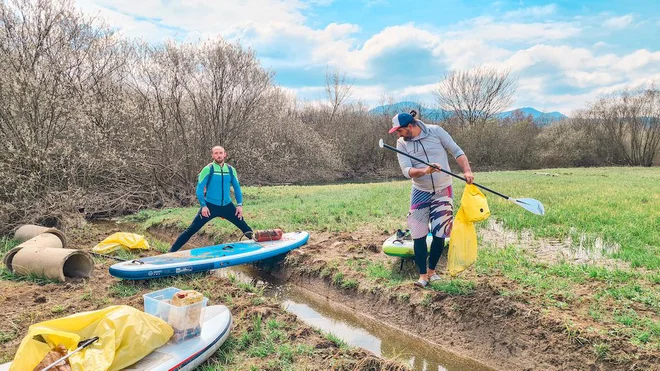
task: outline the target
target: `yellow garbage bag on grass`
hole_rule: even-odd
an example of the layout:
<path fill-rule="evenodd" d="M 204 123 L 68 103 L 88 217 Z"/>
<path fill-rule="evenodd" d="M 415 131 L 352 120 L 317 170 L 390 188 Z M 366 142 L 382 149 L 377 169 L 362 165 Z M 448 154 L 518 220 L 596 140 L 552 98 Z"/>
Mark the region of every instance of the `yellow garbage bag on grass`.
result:
<path fill-rule="evenodd" d="M 68 358 L 72 371 L 81 371 L 92 370 L 99 371 L 123 369 L 138 361 L 156 349 L 166 344 L 173 334 L 173 328 L 164 321 L 156 317 L 129 306 L 119 305 L 95 311 L 78 313 L 70 316 L 38 323 L 30 326 L 27 334 L 22 340 L 9 371 L 18 371 L 33 370 L 51 349 L 62 343 L 70 352 L 77 348 L 78 342 L 97 336 L 99 340 Z"/>
<path fill-rule="evenodd" d="M 92 248 L 92 251 L 101 254 L 107 254 L 123 248 L 125 250 L 129 251 L 133 249 L 141 249 L 145 250 L 150 248 L 147 240 L 143 236 L 134 233 L 120 232 L 116 232 L 108 237 Z"/>
<path fill-rule="evenodd" d="M 490 212 L 485 195 L 473 184 L 466 184 L 461 200 L 461 205 L 454 219 L 450 237 L 447 268 L 452 278 L 473 264 L 477 258 L 477 237 L 475 227 L 473 222 L 485 220 L 490 216 Z"/>
<path fill-rule="evenodd" d="M 464 212 L 461 206 L 458 211 L 454 219 L 449 246 L 447 267 L 450 275 L 453 277 L 469 267 L 476 261 L 477 255 L 477 240 L 476 231 L 473 223 L 467 221 Z"/>

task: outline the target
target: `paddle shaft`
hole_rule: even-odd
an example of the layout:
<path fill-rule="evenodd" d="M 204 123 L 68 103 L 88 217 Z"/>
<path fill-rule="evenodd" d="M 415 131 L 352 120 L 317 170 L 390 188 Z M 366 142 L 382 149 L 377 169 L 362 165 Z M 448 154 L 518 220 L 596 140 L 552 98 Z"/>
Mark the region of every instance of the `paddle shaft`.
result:
<path fill-rule="evenodd" d="M 391 150 L 401 154 L 426 165 L 437 169 L 447 174 L 459 179 L 467 182 L 467 180 L 463 177 L 433 165 L 425 161 L 414 156 L 399 150 L 389 145 L 383 143 L 383 147 Z M 510 197 L 484 186 L 477 183 L 473 182 L 474 185 L 487 191 L 509 200 Z"/>
<path fill-rule="evenodd" d="M 93 252 L 89 252 L 94 256 L 95 256 L 103 258 L 111 259 L 122 262 L 126 261 L 126 259 L 124 259 L 112 256 L 101 254 Z"/>

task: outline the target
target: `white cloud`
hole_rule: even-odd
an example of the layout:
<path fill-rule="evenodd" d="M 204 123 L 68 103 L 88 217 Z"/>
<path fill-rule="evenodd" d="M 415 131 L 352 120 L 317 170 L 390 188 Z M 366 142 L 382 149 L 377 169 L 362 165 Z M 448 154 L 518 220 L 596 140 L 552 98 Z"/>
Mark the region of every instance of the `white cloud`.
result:
<path fill-rule="evenodd" d="M 510 56 L 512 52 L 506 49 L 498 47 L 493 44 L 486 43 L 482 40 L 470 39 L 452 39 L 442 42 L 437 51 L 443 54 L 449 69 L 467 69 L 471 68 L 494 61 L 503 60 Z"/>
<path fill-rule="evenodd" d="M 603 41 L 599 41 L 595 43 L 594 42 L 593 48 L 596 49 L 602 48 L 610 46 L 610 44 Z"/>
<path fill-rule="evenodd" d="M 364 43 L 362 48 L 350 50 L 349 49 L 329 51 L 339 54 L 336 58 L 329 60 L 343 69 L 351 71 L 356 76 L 365 78 L 373 76 L 373 72 L 369 70 L 369 62 L 377 57 L 390 50 L 400 47 L 413 45 L 418 48 L 425 49 L 435 54 L 439 53 L 437 50 L 440 44 L 440 37 L 430 32 L 417 28 L 412 24 L 388 27 L 373 36 Z"/>
<path fill-rule="evenodd" d="M 451 38 L 464 39 L 473 39 L 497 41 L 518 41 L 537 42 L 547 40 L 560 40 L 575 37 L 581 33 L 582 29 L 573 23 L 563 22 L 509 23 L 496 22 L 492 18 L 486 17 L 480 17 L 461 24 L 461 30 L 447 32 L 446 36 Z"/>
<path fill-rule="evenodd" d="M 431 95 L 438 87 L 438 82 L 433 82 L 435 83 L 414 86 L 406 87 L 394 92 L 400 95 L 405 97 L 425 95 Z"/>
<path fill-rule="evenodd" d="M 565 72 L 565 77 L 571 82 L 570 85 L 582 88 L 598 86 L 609 85 L 621 81 L 622 79 L 620 74 L 613 73 L 609 71 L 591 71 L 570 70 Z"/>
<path fill-rule="evenodd" d="M 650 52 L 646 49 L 642 49 L 636 51 L 621 58 L 621 59 L 617 65 L 617 68 L 626 72 L 629 72 L 637 70 L 650 64 L 660 63 L 660 51 L 656 52 Z"/>
<path fill-rule="evenodd" d="M 633 21 L 633 16 L 630 14 L 618 17 L 613 17 L 608 19 L 603 22 L 603 26 L 607 28 L 614 29 L 623 29 L 629 26 Z"/>
<path fill-rule="evenodd" d="M 103 17 L 109 16 L 108 20 L 112 25 L 120 27 L 123 33 L 129 36 L 145 38 L 149 40 L 155 40 L 162 37 L 163 29 L 179 29 L 188 33 L 189 38 L 205 37 L 213 37 L 230 33 L 247 24 L 266 24 L 277 23 L 300 24 L 306 19 L 301 12 L 308 6 L 299 0 L 224 0 L 220 2 L 205 0 L 174 0 L 169 2 L 167 6 L 163 6 L 161 0 L 143 0 L 139 1 L 123 0 L 76 0 L 76 5 L 85 12 L 92 13 L 100 12 Z M 145 29 L 134 26 L 145 22 L 144 18 L 154 25 L 160 26 L 160 30 Z"/>
<path fill-rule="evenodd" d="M 527 18 L 531 17 L 535 18 L 544 17 L 554 14 L 557 8 L 555 4 L 549 4 L 544 6 L 537 6 L 519 9 L 505 13 L 504 16 L 506 18 Z"/>

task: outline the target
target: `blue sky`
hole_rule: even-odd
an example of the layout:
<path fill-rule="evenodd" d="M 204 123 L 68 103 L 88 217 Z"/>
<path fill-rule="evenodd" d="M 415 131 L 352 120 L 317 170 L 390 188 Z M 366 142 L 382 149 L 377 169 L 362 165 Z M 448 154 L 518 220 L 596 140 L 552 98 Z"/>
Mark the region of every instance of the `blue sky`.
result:
<path fill-rule="evenodd" d="M 463 70 L 483 66 L 509 70 L 519 80 L 516 100 L 512 108 L 530 106 L 543 111 L 558 111 L 567 114 L 583 107 L 601 95 L 660 81 L 660 1 L 642 0 L 626 3 L 619 1 L 490 1 L 296 0 L 140 0 L 76 0 L 77 6 L 85 12 L 98 15 L 125 35 L 156 43 L 167 40 L 192 41 L 221 37 L 254 49 L 263 66 L 274 71 L 277 84 L 293 92 L 302 101 L 322 100 L 325 71 L 339 69 L 354 83 L 352 97 L 374 107 L 383 101 L 416 100 L 434 108 L 433 91 L 444 74 L 453 69 Z"/>

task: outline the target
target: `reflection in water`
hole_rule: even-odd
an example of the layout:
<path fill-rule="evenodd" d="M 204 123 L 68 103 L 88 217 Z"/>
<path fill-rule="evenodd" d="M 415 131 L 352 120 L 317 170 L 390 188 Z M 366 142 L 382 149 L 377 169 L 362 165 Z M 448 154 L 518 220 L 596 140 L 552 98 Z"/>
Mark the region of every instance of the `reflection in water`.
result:
<path fill-rule="evenodd" d="M 381 357 L 397 360 L 403 363 L 407 363 L 412 369 L 423 371 L 447 370 L 452 371 L 475 370 L 491 370 L 479 363 L 461 358 L 437 348 L 416 337 L 384 325 L 378 321 L 366 318 L 357 314 L 351 309 L 338 304 L 314 293 L 291 284 L 287 284 L 274 277 L 248 266 L 238 266 L 229 268 L 216 270 L 215 274 L 225 277 L 232 276 L 242 282 L 250 282 L 254 285 L 263 287 L 265 295 L 278 298 L 286 310 L 294 314 L 304 322 L 327 333 L 332 333 L 349 345 L 364 348 Z"/>

